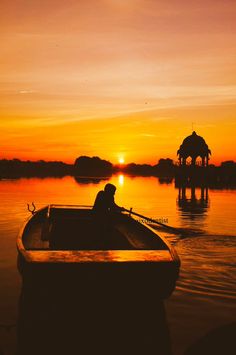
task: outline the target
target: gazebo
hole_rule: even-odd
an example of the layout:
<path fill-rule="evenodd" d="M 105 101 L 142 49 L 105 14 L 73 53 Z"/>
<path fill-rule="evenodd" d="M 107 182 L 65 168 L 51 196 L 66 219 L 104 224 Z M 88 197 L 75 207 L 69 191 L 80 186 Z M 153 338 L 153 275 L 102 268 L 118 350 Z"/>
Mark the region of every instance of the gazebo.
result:
<path fill-rule="evenodd" d="M 191 157 L 191 165 L 194 166 L 196 165 L 196 161 L 197 157 L 201 157 L 202 161 L 202 165 L 203 167 L 208 166 L 209 154 L 210 156 L 211 152 L 207 145 L 205 141 L 201 136 L 197 135 L 195 131 L 193 131 L 193 133 L 189 136 L 184 139 L 182 144 L 177 152 L 178 157 L 179 155 L 179 160 L 180 166 L 184 166 L 186 165 L 186 161 L 188 157 Z"/>

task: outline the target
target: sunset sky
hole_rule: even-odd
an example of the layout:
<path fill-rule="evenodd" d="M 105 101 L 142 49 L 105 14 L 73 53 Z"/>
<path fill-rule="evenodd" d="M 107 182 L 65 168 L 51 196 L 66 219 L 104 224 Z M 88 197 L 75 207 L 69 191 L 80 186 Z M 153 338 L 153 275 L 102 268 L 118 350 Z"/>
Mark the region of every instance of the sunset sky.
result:
<path fill-rule="evenodd" d="M 80 155 L 97 156 L 115 163 L 122 158 L 126 162 L 146 163 L 155 164 L 161 157 L 177 159 L 176 152 L 183 139 L 192 133 L 192 128 L 204 138 L 212 151 L 211 163 L 218 164 L 224 160 L 236 160 L 236 0 L 222 0 L 65 0 L 0 0 L 1 47 L 0 68 L 0 103 L 1 151 L 0 158 L 15 158 L 35 160 L 60 160 L 71 163 Z"/>

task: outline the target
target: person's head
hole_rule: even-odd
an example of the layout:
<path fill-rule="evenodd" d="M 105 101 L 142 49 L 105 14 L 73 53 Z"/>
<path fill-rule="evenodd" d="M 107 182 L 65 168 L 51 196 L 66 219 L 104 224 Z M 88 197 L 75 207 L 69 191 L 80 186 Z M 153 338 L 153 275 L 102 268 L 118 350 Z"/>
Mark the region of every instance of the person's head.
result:
<path fill-rule="evenodd" d="M 116 189 L 115 185 L 109 183 L 105 185 L 104 191 L 108 194 L 114 195 L 116 190 Z"/>

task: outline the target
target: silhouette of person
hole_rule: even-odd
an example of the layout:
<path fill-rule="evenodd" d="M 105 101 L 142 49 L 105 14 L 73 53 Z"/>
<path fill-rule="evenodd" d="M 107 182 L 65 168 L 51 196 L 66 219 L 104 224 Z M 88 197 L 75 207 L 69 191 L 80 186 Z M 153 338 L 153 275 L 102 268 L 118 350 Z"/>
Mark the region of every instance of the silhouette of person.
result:
<path fill-rule="evenodd" d="M 104 190 L 99 191 L 96 197 L 92 211 L 93 211 L 94 221 L 95 222 L 96 234 L 99 239 L 98 241 L 100 245 L 102 244 L 105 249 L 108 248 L 109 238 L 109 234 L 111 234 L 112 226 L 113 225 L 116 213 L 119 213 L 125 209 L 119 206 L 115 203 L 114 198 L 116 187 L 112 184 L 109 183 L 105 185 Z"/>
<path fill-rule="evenodd" d="M 115 185 L 108 183 L 107 185 L 106 183 L 104 190 L 99 191 L 96 197 L 93 208 L 93 211 L 98 214 L 102 216 L 103 215 L 108 215 L 112 212 L 120 212 L 125 209 L 122 208 L 124 207 L 120 207 L 115 203 L 114 198 L 115 193 L 116 189 Z"/>

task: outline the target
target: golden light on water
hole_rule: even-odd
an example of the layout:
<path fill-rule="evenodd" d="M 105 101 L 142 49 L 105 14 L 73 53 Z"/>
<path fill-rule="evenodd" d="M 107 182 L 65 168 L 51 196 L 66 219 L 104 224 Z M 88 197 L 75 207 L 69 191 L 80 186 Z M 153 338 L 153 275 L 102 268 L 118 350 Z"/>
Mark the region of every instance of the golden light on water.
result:
<path fill-rule="evenodd" d="M 124 175 L 119 175 L 118 182 L 119 180 L 119 185 L 121 185 L 121 187 L 124 183 Z"/>

